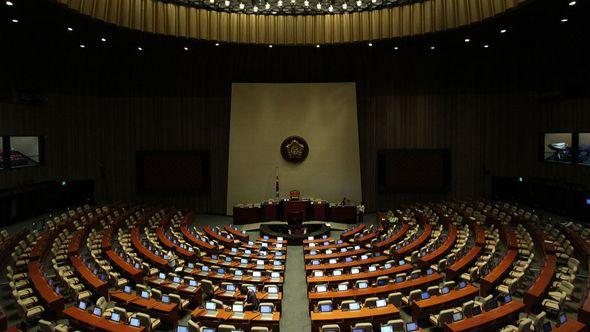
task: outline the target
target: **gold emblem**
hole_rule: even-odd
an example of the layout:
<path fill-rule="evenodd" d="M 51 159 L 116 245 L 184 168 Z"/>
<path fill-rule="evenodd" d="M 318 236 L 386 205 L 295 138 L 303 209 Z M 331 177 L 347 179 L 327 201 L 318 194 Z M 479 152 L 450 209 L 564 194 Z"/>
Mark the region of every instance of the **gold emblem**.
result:
<path fill-rule="evenodd" d="M 306 159 L 309 151 L 309 148 L 306 141 L 302 137 L 296 136 L 290 136 L 283 141 L 281 145 L 281 154 L 284 159 L 289 162 L 295 163 L 299 163 Z"/>
<path fill-rule="evenodd" d="M 303 144 L 299 143 L 297 140 L 293 139 L 291 142 L 286 145 L 287 151 L 289 158 L 292 158 L 297 159 L 301 158 L 303 154 L 304 148 Z"/>

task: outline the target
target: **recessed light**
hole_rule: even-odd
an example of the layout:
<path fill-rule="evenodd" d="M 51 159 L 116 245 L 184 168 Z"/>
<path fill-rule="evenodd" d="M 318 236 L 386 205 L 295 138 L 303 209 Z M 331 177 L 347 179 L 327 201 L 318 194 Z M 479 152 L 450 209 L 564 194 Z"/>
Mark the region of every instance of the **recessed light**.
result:
<path fill-rule="evenodd" d="M 14 5 L 12 1 L 8 1 L 8 0 L 4 3 L 8 6 L 13 6 Z"/>
<path fill-rule="evenodd" d="M 394 50 L 398 50 L 399 48 L 400 47 L 396 46 L 395 45 Z"/>
<path fill-rule="evenodd" d="M 507 32 L 507 29 L 502 29 L 501 28 L 500 33 L 503 34 Z"/>
<path fill-rule="evenodd" d="M 568 5 L 570 6 L 574 6 L 576 3 L 576 1 L 571 1 L 571 3 L 570 1 Z"/>
<path fill-rule="evenodd" d="M 271 44 L 267 46 L 270 48 L 272 48 L 274 46 Z"/>
<path fill-rule="evenodd" d="M 189 49 L 186 45 L 183 49 L 186 51 L 190 50 Z"/>
<path fill-rule="evenodd" d="M 73 31 L 73 28 L 72 27 L 67 27 L 67 31 L 71 31 L 69 32 Z"/>
<path fill-rule="evenodd" d="M 215 43 L 215 46 L 220 46 L 220 44 L 219 43 Z"/>
<path fill-rule="evenodd" d="M 563 23 L 568 22 L 568 19 L 566 18 L 562 18 L 564 19 L 561 19 L 562 24 Z"/>
<path fill-rule="evenodd" d="M 139 47 L 137 47 L 138 52 L 139 51 L 143 51 L 143 49 L 140 45 Z"/>
<path fill-rule="evenodd" d="M 489 45 L 488 44 L 484 44 L 483 47 L 485 48 L 489 48 Z"/>
<path fill-rule="evenodd" d="M 101 40 L 102 42 L 106 42 L 108 40 L 106 38 L 102 37 Z"/>
<path fill-rule="evenodd" d="M 435 46 L 430 46 L 430 50 L 434 50 L 435 48 Z"/>
<path fill-rule="evenodd" d="M 368 44 L 369 47 L 372 47 L 373 45 L 370 41 Z"/>
<path fill-rule="evenodd" d="M 20 21 L 17 19 L 12 19 L 13 24 L 14 23 L 18 23 Z"/>
<path fill-rule="evenodd" d="M 85 48 L 87 47 L 83 44 L 78 45 L 81 47 L 79 48 Z"/>
<path fill-rule="evenodd" d="M 320 48 L 320 45 L 318 44 L 317 43 L 316 48 Z"/>
<path fill-rule="evenodd" d="M 469 43 L 471 40 L 469 38 L 465 38 L 464 41 L 465 43 Z"/>

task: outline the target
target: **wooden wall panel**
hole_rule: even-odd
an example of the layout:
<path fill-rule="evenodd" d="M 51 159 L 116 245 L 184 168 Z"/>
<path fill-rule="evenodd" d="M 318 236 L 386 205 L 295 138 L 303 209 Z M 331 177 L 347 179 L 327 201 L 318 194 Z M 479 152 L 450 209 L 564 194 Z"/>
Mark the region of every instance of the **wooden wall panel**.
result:
<path fill-rule="evenodd" d="M 83 14 L 124 27 L 143 31 L 182 37 L 238 43 L 279 44 L 330 44 L 394 38 L 444 30 L 479 21 L 515 7 L 527 0 L 431 0 L 402 6 L 369 11 L 330 15 L 309 15 L 302 18 L 293 16 L 228 13 L 189 8 L 171 3 L 166 3 L 156 0 L 56 0 L 64 5 Z M 186 11 L 197 11 L 197 15 L 189 15 Z M 185 26 L 189 27 L 198 26 L 198 32 Z M 245 24 L 241 19 L 248 20 Z"/>

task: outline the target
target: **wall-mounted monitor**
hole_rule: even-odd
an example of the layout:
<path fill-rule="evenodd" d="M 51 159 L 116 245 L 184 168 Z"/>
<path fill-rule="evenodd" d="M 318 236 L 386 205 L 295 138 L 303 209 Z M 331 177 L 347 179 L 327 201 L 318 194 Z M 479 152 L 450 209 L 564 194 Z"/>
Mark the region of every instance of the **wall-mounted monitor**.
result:
<path fill-rule="evenodd" d="M 42 136 L 0 136 L 0 169 L 13 169 L 39 166 L 43 162 L 44 156 L 44 141 Z"/>
<path fill-rule="evenodd" d="M 377 158 L 377 184 L 380 192 L 403 193 L 442 193 L 450 191 L 451 181 L 451 155 L 450 150 L 444 149 L 405 149 L 401 150 L 379 150 Z"/>
<path fill-rule="evenodd" d="M 209 193 L 210 189 L 210 155 L 209 151 L 143 151 L 137 152 L 136 161 L 137 190 L 141 193 Z"/>
<path fill-rule="evenodd" d="M 547 162 L 566 163 L 571 163 L 573 160 L 573 133 L 545 133 L 543 137 L 543 160 Z"/>
<path fill-rule="evenodd" d="M 579 164 L 590 166 L 590 133 L 579 133 L 578 136 L 578 157 L 577 159 Z"/>

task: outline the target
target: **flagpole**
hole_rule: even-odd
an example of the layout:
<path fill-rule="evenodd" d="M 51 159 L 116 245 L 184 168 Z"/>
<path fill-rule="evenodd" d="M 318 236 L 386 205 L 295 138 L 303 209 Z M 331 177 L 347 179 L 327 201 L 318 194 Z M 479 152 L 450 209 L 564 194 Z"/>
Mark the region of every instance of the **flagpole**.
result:
<path fill-rule="evenodd" d="M 279 199 L 279 168 L 277 165 L 276 169 L 276 173 L 275 188 L 275 193 L 276 199 Z"/>

